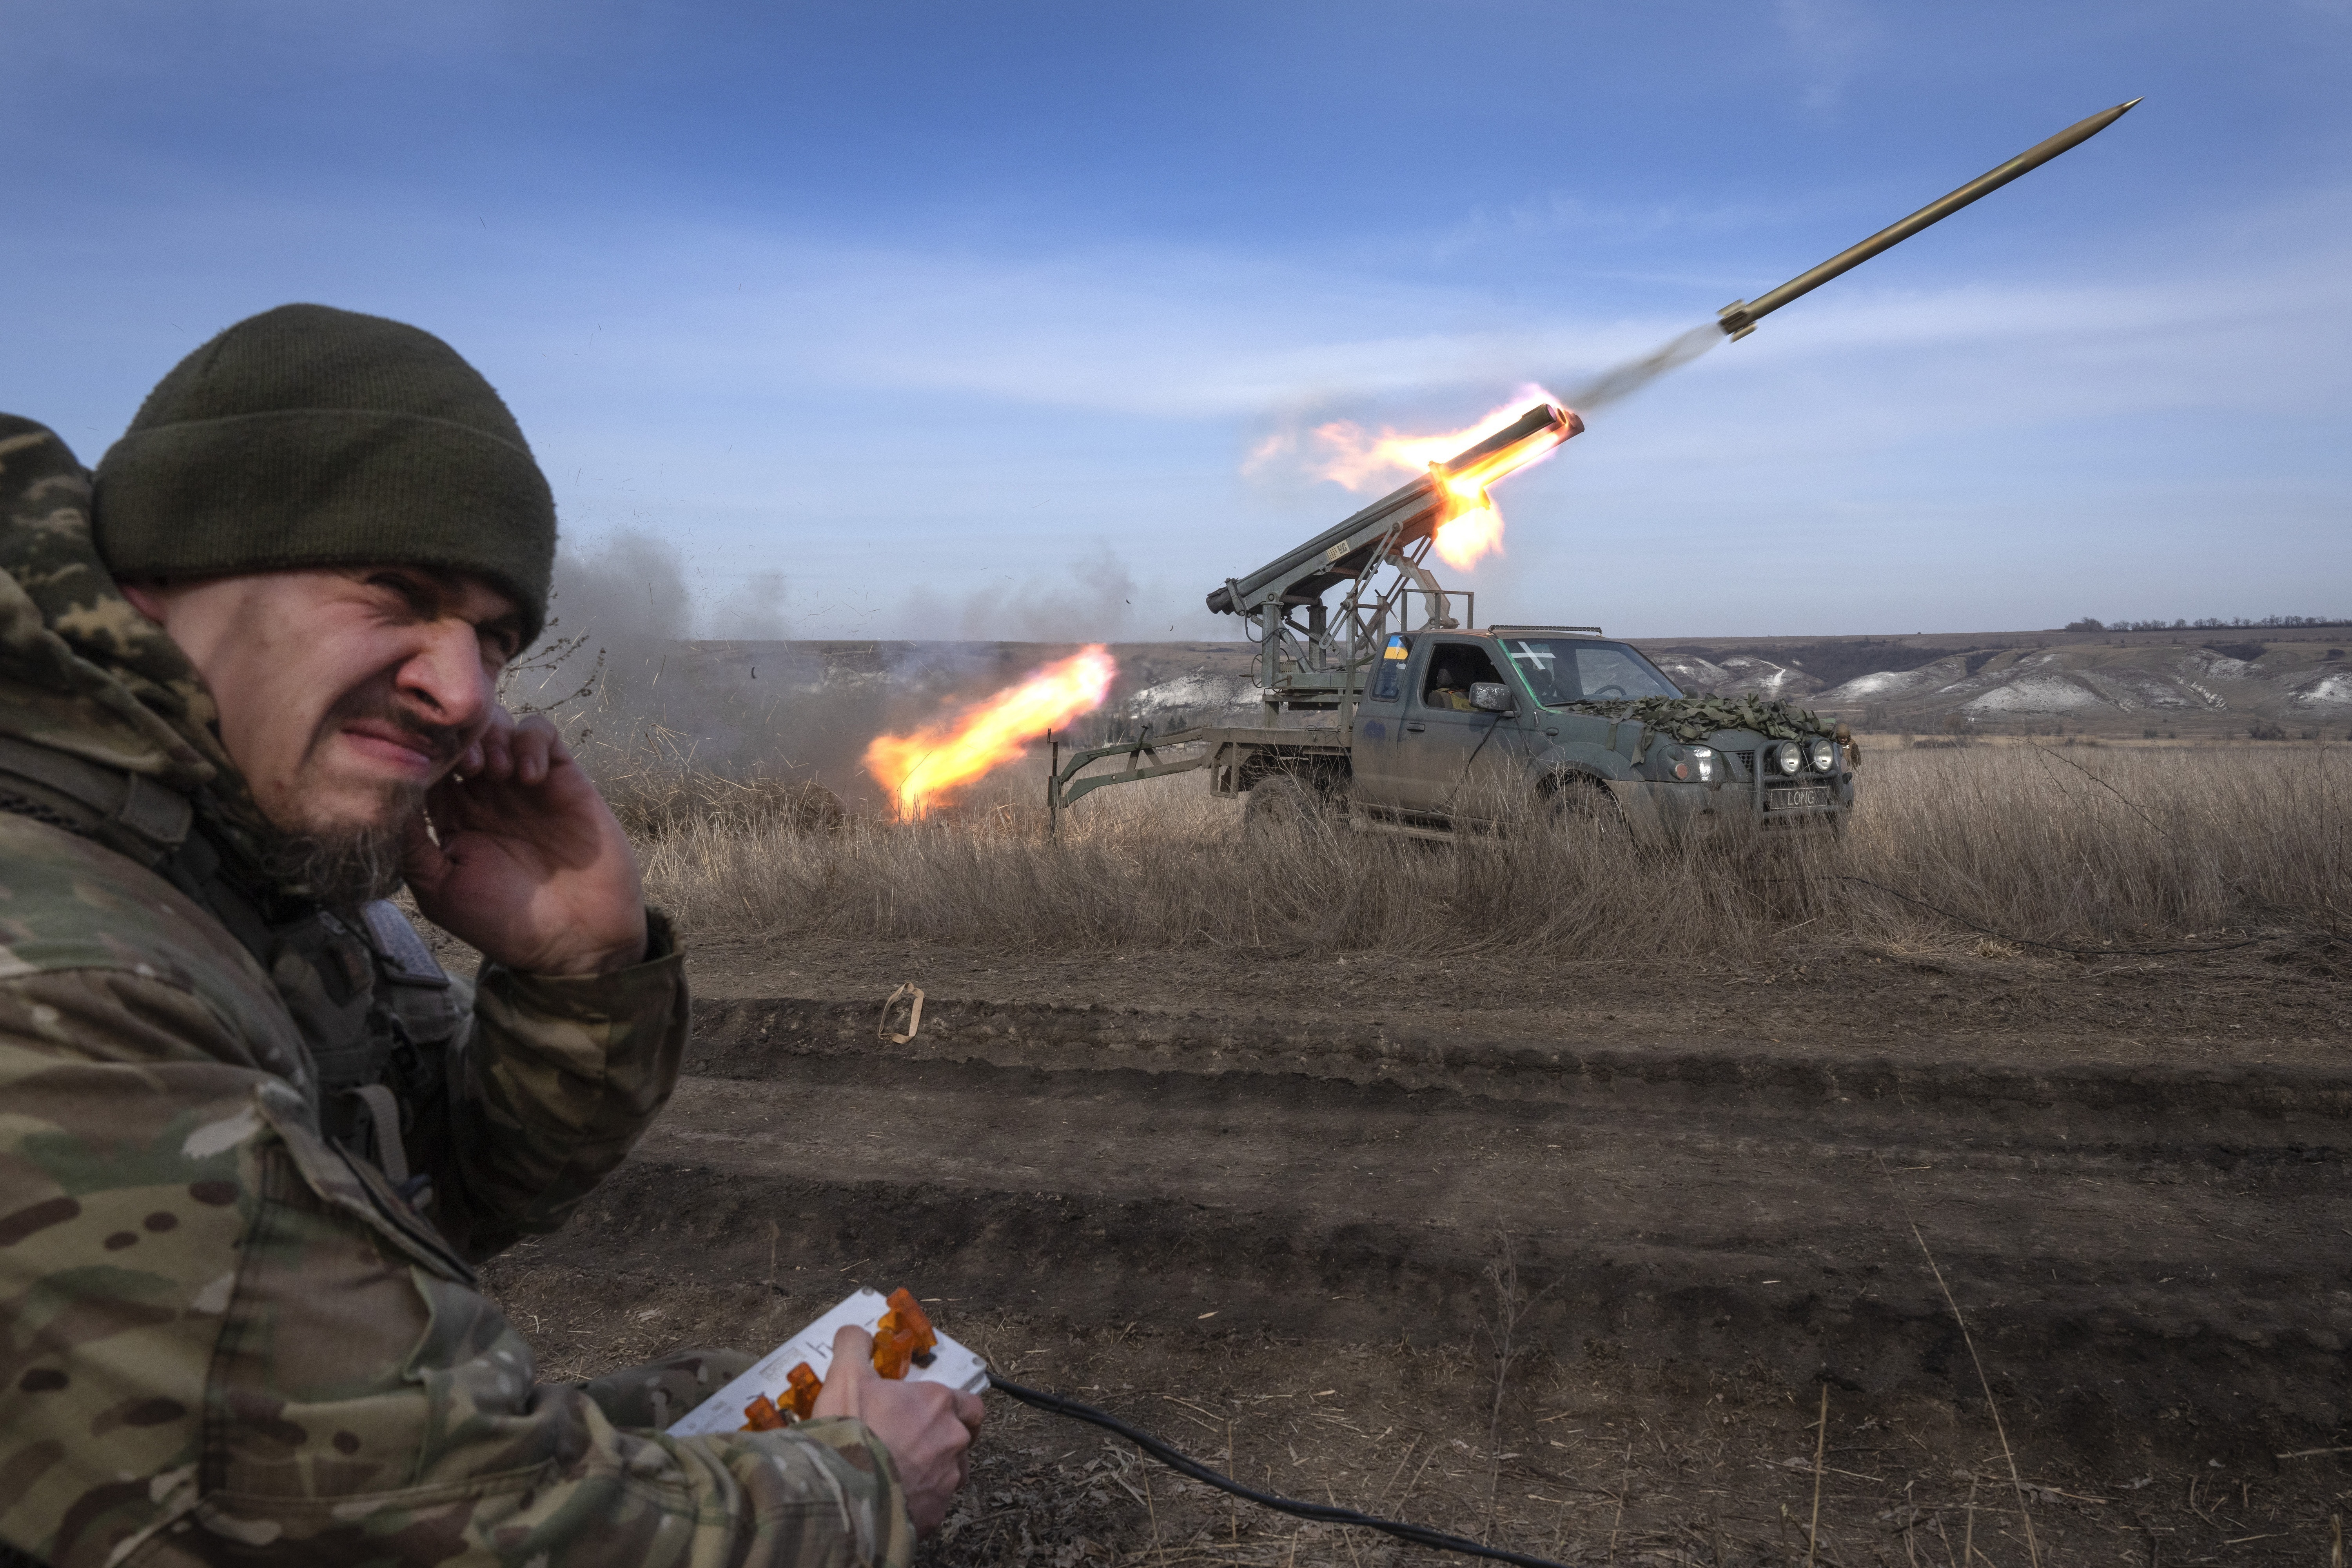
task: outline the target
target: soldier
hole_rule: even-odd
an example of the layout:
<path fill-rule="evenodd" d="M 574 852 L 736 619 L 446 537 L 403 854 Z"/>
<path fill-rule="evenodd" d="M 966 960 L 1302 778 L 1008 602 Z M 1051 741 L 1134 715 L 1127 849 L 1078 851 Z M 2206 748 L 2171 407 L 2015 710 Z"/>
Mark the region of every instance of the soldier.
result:
<path fill-rule="evenodd" d="M 0 416 L 0 1559 L 16 1564 L 490 1561 L 553 1564 L 904 1563 L 961 1482 L 979 1402 L 934 1385 L 879 1382 L 848 1331 L 815 1419 L 782 1432 L 674 1440 L 657 1430 L 746 1362 L 696 1352 L 590 1384 L 534 1384 L 530 1350 L 476 1288 L 473 1266 L 524 1236 L 551 1232 L 634 1145 L 673 1088 L 688 1020 L 681 957 L 610 811 L 543 718 L 515 723 L 496 703 L 497 676 L 541 628 L 555 538 L 552 499 L 518 427 L 490 386 L 445 343 L 412 327 L 315 306 L 287 306 L 231 327 L 170 373 L 90 479 L 50 431 Z M 449 978 L 384 897 L 404 878 L 424 913 L 482 951 L 478 984 Z"/>

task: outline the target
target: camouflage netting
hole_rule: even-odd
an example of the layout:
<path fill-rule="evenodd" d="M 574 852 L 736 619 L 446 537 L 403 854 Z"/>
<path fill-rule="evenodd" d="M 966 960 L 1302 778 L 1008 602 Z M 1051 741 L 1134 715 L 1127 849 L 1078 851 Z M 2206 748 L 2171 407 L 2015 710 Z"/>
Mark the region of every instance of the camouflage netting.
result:
<path fill-rule="evenodd" d="M 1796 740 L 1813 735 L 1832 735 L 1836 724 L 1781 700 L 1762 699 L 1751 693 L 1736 698 L 1707 697 L 1651 698 L 1631 700 L 1589 700 L 1568 705 L 1569 710 L 1596 713 L 1615 721 L 1639 722 L 1650 731 L 1686 742 L 1700 742 L 1719 730 L 1749 730 L 1774 740 Z"/>

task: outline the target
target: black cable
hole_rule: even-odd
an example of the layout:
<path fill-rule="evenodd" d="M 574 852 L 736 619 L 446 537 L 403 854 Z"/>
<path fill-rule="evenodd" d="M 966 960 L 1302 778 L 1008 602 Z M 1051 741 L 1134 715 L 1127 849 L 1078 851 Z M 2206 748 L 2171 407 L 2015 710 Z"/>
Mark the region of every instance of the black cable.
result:
<path fill-rule="evenodd" d="M 1100 1426 L 1135 1444 L 1142 1451 L 1181 1474 L 1237 1497 L 1272 1510 L 1315 1521 L 1371 1529 L 1424 1547 L 1520 1565 L 1524 1568 L 1565 1568 L 1552 1560 L 1489 1546 L 1421 1525 L 1381 1519 L 1337 1505 L 1318 1504 L 1256 1490 L 1205 1467 L 1155 1436 L 1096 1408 L 1062 1395 L 1019 1385 L 991 1371 L 990 1386 L 1013 1398 L 1049 1413 Z"/>

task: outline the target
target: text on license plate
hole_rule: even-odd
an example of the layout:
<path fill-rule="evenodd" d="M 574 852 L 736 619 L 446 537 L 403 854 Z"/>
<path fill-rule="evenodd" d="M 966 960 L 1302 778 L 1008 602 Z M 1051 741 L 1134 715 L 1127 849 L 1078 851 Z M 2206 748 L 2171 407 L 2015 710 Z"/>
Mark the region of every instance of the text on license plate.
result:
<path fill-rule="evenodd" d="M 1831 805 L 1831 790 L 1826 786 L 1775 788 L 1766 790 L 1768 810 L 1781 810 L 1827 806 Z"/>

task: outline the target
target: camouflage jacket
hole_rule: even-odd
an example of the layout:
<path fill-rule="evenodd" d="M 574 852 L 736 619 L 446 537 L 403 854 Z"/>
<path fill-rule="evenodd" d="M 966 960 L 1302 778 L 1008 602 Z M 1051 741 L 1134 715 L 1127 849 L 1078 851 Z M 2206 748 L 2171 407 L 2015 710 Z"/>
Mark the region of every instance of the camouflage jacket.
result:
<path fill-rule="evenodd" d="M 174 646 L 121 599 L 89 542 L 88 477 L 51 433 L 0 416 L 0 1544 L 57 1568 L 120 1563 L 905 1564 L 913 1539 L 887 1450 L 859 1422 L 814 1422 L 781 1433 L 684 1439 L 617 1426 L 589 1387 L 535 1384 L 531 1351 L 476 1287 L 470 1266 L 520 1236 L 553 1230 L 639 1138 L 674 1084 L 687 1022 L 681 958 L 658 916 L 647 961 L 608 977 L 537 977 L 486 964 L 470 1011 L 368 933 L 344 929 L 256 955 L 210 890 L 249 867 L 253 809 L 212 728 L 211 699 Z M 421 1180 L 401 1184 L 327 1130 L 320 1064 L 383 985 L 405 981 L 408 1022 L 441 1017 L 447 1040 L 407 1040 L 432 1066 L 404 1117 Z M 25 780 L 53 761 L 113 782 L 121 809 L 94 826 Z M 193 879 L 185 858 L 140 854 L 176 828 L 220 864 Z M 278 916 L 289 906 L 259 888 L 248 906 Z"/>

